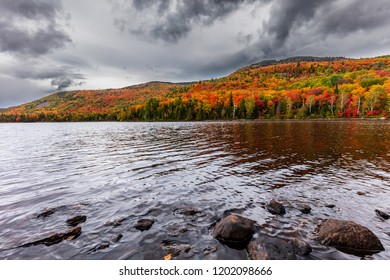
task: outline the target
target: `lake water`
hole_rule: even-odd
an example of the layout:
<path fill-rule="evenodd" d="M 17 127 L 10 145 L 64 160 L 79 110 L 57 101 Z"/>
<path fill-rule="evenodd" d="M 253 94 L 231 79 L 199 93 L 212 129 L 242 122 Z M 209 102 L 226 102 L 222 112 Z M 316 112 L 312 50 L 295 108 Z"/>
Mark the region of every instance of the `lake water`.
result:
<path fill-rule="evenodd" d="M 375 208 L 390 214 L 390 121 L 339 121 L 190 122 L 177 123 L 58 123 L 0 124 L 0 259 L 160 259 L 173 249 L 177 259 L 248 259 L 246 251 L 232 249 L 216 241 L 210 233 L 213 226 L 229 210 L 255 220 L 263 233 L 284 238 L 298 237 L 308 242 L 314 250 L 306 259 L 355 259 L 359 258 L 319 244 L 314 240 L 314 229 L 325 218 L 352 220 L 366 226 L 378 236 L 386 250 L 367 258 L 390 260 L 390 221 L 381 220 L 375 213 Z M 65 221 L 75 215 L 86 215 L 88 220 L 80 224 L 83 233 L 77 238 L 49 246 L 41 244 L 25 247 L 21 246 L 69 229 Z M 275 217 L 263 207 L 272 197 L 286 205 L 287 215 Z M 155 222 L 149 230 L 139 231 L 133 227 L 140 218 L 154 218 Z M 302 204 L 309 204 L 312 209 L 311 214 L 302 214 L 299 209 Z M 334 208 L 325 207 L 334 203 Z"/>

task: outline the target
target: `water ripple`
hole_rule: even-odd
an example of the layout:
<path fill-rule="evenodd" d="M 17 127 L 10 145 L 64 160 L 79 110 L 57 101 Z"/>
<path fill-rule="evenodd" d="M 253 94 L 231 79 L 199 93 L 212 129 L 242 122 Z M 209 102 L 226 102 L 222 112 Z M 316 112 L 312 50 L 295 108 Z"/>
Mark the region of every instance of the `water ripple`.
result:
<path fill-rule="evenodd" d="M 245 252 L 231 249 L 221 244 L 210 236 L 212 225 L 228 211 L 237 212 L 256 220 L 264 233 L 274 236 L 303 238 L 313 246 L 314 250 L 309 259 L 357 259 L 352 256 L 319 245 L 313 239 L 313 230 L 322 219 L 329 217 L 353 220 L 367 226 L 379 236 L 387 251 L 372 256 L 376 259 L 390 259 L 390 227 L 375 215 L 374 208 L 390 212 L 388 204 L 390 197 L 390 122 L 372 121 L 340 121 L 271 122 L 150 123 L 82 123 L 0 124 L 0 259 L 161 259 L 166 253 L 166 246 L 173 240 L 193 249 L 177 258 L 204 259 L 246 259 Z M 81 214 L 87 216 L 87 221 L 82 224 L 82 236 L 71 242 L 63 242 L 54 246 L 15 247 L 67 229 L 65 219 Z M 286 204 L 287 214 L 278 218 L 264 210 L 264 204 L 274 197 Z M 133 227 L 137 220 L 146 216 L 156 221 L 148 232 L 140 232 Z M 312 214 L 303 216 L 298 207 L 308 203 L 312 208 Z M 53 213 L 44 218 L 38 214 L 52 208 Z M 201 253 L 208 248 L 218 248 L 207 255 Z M 111 237 L 118 234 L 123 236 L 117 243 Z M 98 250 L 98 245 L 109 244 L 108 248 Z M 326 204 L 334 204 L 335 208 L 326 208 Z"/>

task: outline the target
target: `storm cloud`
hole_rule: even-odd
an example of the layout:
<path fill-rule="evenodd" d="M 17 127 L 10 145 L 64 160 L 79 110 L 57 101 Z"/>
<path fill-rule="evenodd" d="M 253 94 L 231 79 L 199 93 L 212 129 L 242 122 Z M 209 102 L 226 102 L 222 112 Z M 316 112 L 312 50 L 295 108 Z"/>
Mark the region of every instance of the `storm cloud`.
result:
<path fill-rule="evenodd" d="M 340 47 L 340 55 L 347 55 L 343 53 L 349 44 L 357 44 L 357 42 L 343 42 L 343 36 L 358 32 L 370 32 L 390 24 L 390 2 L 386 0 L 371 1 L 359 0 L 264 0 L 260 1 L 250 0 L 231 1 L 209 0 L 190 1 L 186 0 L 181 1 L 169 0 L 160 1 L 148 0 L 135 0 L 131 1 L 111 0 L 115 26 L 122 31 L 127 31 L 138 36 L 139 39 L 151 42 L 162 41 L 171 45 L 187 39 L 194 30 L 205 29 L 218 22 L 224 21 L 228 22 L 230 16 L 235 14 L 243 8 L 250 7 L 254 10 L 268 10 L 267 15 L 257 18 L 242 19 L 249 22 L 256 27 L 256 33 L 245 33 L 245 30 L 237 32 L 235 40 L 241 44 L 243 48 L 232 53 L 232 58 L 227 60 L 236 62 L 238 57 L 242 57 L 242 63 L 249 63 L 268 58 L 278 58 L 296 54 L 300 54 L 300 50 L 307 51 L 301 55 L 313 55 L 325 48 L 320 44 L 342 44 L 346 48 Z M 220 32 L 230 33 L 228 29 Z M 384 47 L 383 39 L 380 43 Z M 241 65 L 234 63 L 234 67 Z M 218 61 L 218 65 L 224 64 Z M 214 68 L 219 68 L 214 64 Z"/>
<path fill-rule="evenodd" d="M 318 10 L 334 1 L 335 0 L 294 0 L 284 1 L 278 0 L 272 7 L 270 18 L 269 22 L 265 24 L 265 30 L 274 40 L 274 46 L 278 47 L 282 46 L 285 41 L 289 36 L 292 30 L 298 28 L 308 22 L 312 20 L 316 15 Z"/>
<path fill-rule="evenodd" d="M 4 52 L 8 52 L 19 55 L 36 56 L 43 55 L 57 49 L 65 47 L 71 40 L 65 31 L 61 27 L 60 21 L 65 15 L 60 1 L 40 0 L 0 0 L 0 51 Z"/>
<path fill-rule="evenodd" d="M 342 51 L 350 44 L 358 45 L 362 43 L 356 38 L 354 42 L 343 42 L 344 36 L 359 32 L 366 32 L 369 38 L 372 34 L 369 33 L 377 29 L 390 24 L 390 2 L 386 0 L 371 1 L 357 0 L 291 0 L 287 1 L 277 0 L 272 3 L 269 21 L 264 22 L 257 42 L 254 44 L 253 48 L 257 48 L 260 54 L 256 59 L 286 56 L 302 49 L 309 51 L 313 54 L 316 49 L 323 51 L 321 44 L 327 42 L 334 42 L 334 47 Z M 339 53 L 346 56 L 346 53 Z M 389 38 L 386 33 L 385 37 Z"/>
<path fill-rule="evenodd" d="M 390 54 L 390 1 L 386 0 L 226 0 L 111 0 L 98 1 L 86 0 L 81 1 L 43 0 L 0 0 L 0 108 L 33 100 L 54 91 L 66 90 L 117 88 L 156 80 L 172 82 L 195 81 L 225 76 L 239 68 L 266 59 L 279 59 L 294 56 L 342 56 L 356 58 Z"/>
<path fill-rule="evenodd" d="M 324 15 L 318 14 L 319 20 L 319 31 L 329 35 L 334 34 L 343 35 L 358 31 L 358 30 L 367 31 L 383 26 L 387 26 L 390 21 L 390 2 L 386 0 L 364 1 L 366 0 L 357 0 L 353 1 L 340 1 L 336 2 L 334 1 L 323 10 Z"/>
<path fill-rule="evenodd" d="M 85 83 L 86 77 L 78 71 L 73 68 L 69 66 L 57 66 L 49 64 L 43 64 L 39 66 L 32 65 L 21 67 L 20 66 L 8 67 L 10 76 L 16 78 L 26 80 L 50 80 L 50 85 L 54 87 L 58 90 L 63 90 L 71 86 L 80 86 Z"/>
<path fill-rule="evenodd" d="M 169 43 L 176 43 L 181 39 L 187 36 L 189 32 L 193 29 L 194 25 L 201 25 L 208 26 L 217 21 L 224 19 L 229 15 L 233 13 L 243 5 L 253 4 L 256 0 L 201 0 L 197 1 L 187 0 L 180 1 L 168 0 L 158 1 L 148 0 L 144 1 L 140 0 L 134 0 L 130 2 L 121 0 L 113 0 L 115 17 L 116 15 L 115 23 L 122 31 L 127 30 L 135 34 L 142 36 L 147 39 L 157 40 L 159 39 Z M 133 19 L 137 18 L 138 22 Z"/>
<path fill-rule="evenodd" d="M 83 82 L 78 82 L 74 81 L 72 77 L 63 76 L 52 80 L 51 83 L 52 86 L 56 86 L 59 91 L 63 90 L 71 86 L 80 86 L 85 83 Z"/>

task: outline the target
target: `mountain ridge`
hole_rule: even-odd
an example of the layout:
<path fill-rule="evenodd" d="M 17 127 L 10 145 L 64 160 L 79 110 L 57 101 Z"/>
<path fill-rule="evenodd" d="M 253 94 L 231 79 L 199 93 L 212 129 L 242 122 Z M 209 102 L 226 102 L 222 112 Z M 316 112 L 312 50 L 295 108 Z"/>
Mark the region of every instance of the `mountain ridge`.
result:
<path fill-rule="evenodd" d="M 307 56 L 292 56 L 294 57 L 290 57 L 278 60 L 274 59 L 266 60 L 259 61 L 261 62 L 254 63 L 245 67 L 255 68 L 263 66 L 277 65 L 280 64 L 296 62 L 325 62 L 323 61 L 329 62 L 337 60 L 343 60 L 348 58 L 342 57 L 327 57 Z"/>
<path fill-rule="evenodd" d="M 327 57 L 300 56 L 277 60 L 266 60 L 243 67 L 224 77 L 196 82 L 179 82 L 179 83 L 156 81 L 114 89 L 69 91 L 57 92 L 28 103 L 0 110 L 0 121 L 110 121 L 134 120 L 138 121 L 161 120 L 182 120 L 278 118 L 286 119 L 295 118 L 340 117 L 387 117 L 390 112 L 390 56 L 371 58 L 352 59 L 341 57 Z"/>

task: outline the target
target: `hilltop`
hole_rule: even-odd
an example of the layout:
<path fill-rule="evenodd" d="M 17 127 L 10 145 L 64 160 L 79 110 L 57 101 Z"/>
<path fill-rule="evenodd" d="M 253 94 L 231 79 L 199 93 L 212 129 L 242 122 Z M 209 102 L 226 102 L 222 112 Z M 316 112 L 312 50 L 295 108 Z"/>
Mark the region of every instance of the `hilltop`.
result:
<path fill-rule="evenodd" d="M 347 58 L 343 57 L 324 57 L 304 56 L 294 56 L 296 57 L 285 58 L 287 59 L 275 60 L 264 60 L 260 62 L 252 64 L 248 67 L 253 68 L 257 68 L 262 66 L 266 66 L 273 65 L 290 63 L 295 62 L 330 62 L 338 60 L 344 60 Z"/>
<path fill-rule="evenodd" d="M 0 114 L 0 121 L 127 121 L 245 119 L 270 118 L 291 119 L 295 118 L 372 117 L 387 117 L 390 112 L 390 56 L 358 59 L 349 59 L 342 57 L 315 57 L 305 56 L 285 59 L 264 61 L 244 67 L 225 77 L 198 82 L 170 83 L 157 81 L 118 89 L 90 90 L 59 92 L 26 104 L 2 110 Z"/>

